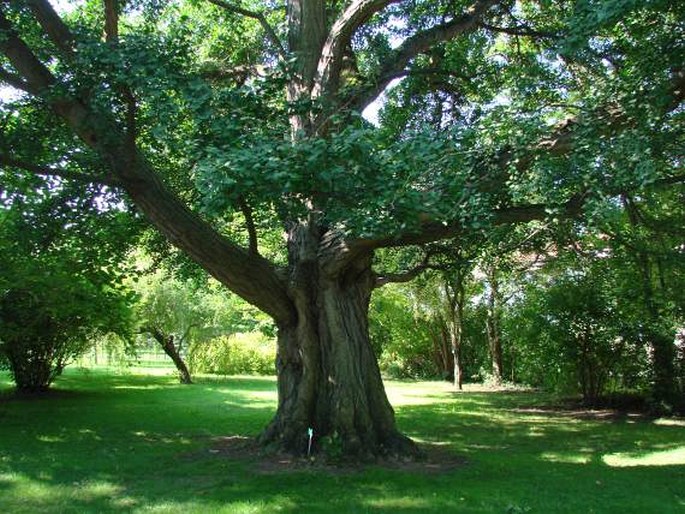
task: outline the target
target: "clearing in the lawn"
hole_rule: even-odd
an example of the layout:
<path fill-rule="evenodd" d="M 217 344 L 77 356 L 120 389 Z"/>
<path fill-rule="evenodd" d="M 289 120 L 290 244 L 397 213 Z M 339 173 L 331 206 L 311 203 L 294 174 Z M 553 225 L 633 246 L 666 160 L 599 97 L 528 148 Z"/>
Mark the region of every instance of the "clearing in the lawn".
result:
<path fill-rule="evenodd" d="M 199 378 L 194 386 L 178 385 L 175 377 L 70 369 L 46 397 L 15 397 L 8 377 L 0 374 L 0 513 L 105 513 L 109 512 L 160 513 L 237 513 L 492 512 L 496 513 L 685 512 L 685 420 L 653 419 L 624 413 L 563 409 L 555 399 L 539 392 L 469 390 L 455 394 L 446 382 L 390 382 L 386 384 L 401 429 L 421 444 L 428 457 L 423 462 L 390 462 L 354 467 L 257 454 L 251 442 L 274 414 L 276 379 L 247 377 Z"/>

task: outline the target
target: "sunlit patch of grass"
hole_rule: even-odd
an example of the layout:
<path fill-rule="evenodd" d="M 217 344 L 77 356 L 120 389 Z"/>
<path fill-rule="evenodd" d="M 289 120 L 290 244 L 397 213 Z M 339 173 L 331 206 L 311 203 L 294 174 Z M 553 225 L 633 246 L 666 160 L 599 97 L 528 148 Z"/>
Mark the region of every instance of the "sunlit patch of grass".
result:
<path fill-rule="evenodd" d="M 193 513 L 232 514 L 265 514 L 281 512 L 295 512 L 293 503 L 287 499 L 283 498 L 279 498 L 274 502 L 267 502 L 257 499 L 253 501 L 248 501 L 230 502 L 226 504 L 222 504 L 217 502 L 184 501 L 172 502 L 164 502 L 153 505 L 147 505 L 135 510 L 136 513 L 144 514 L 180 514 Z"/>
<path fill-rule="evenodd" d="M 64 437 L 52 435 L 40 435 L 36 437 L 38 441 L 48 443 L 61 443 L 67 441 Z"/>
<path fill-rule="evenodd" d="M 388 497 L 375 499 L 371 499 L 364 504 L 367 506 L 376 509 L 386 509 L 392 511 L 396 510 L 419 509 L 425 510 L 431 508 L 431 503 L 430 498 L 408 497 L 398 496 L 400 497 Z"/>
<path fill-rule="evenodd" d="M 549 462 L 573 464 L 589 464 L 592 460 L 592 455 L 573 453 L 545 452 L 540 455 L 541 459 Z"/>
<path fill-rule="evenodd" d="M 685 445 L 680 447 L 668 450 L 656 451 L 643 454 L 627 453 L 615 453 L 602 456 L 602 461 L 608 465 L 614 467 L 660 466 L 685 466 Z"/>
<path fill-rule="evenodd" d="M 685 427 L 685 419 L 676 419 L 662 418 L 654 420 L 653 424 L 661 426 L 666 426 Z"/>
<path fill-rule="evenodd" d="M 168 387 L 167 385 L 117 385 L 112 387 L 114 389 L 131 390 L 159 390 Z"/>
<path fill-rule="evenodd" d="M 99 497 L 104 497 L 109 498 L 120 494 L 122 490 L 122 487 L 106 481 L 94 480 L 96 481 L 87 481 L 73 484 L 74 488 L 71 498 L 86 502 L 90 502 Z"/>

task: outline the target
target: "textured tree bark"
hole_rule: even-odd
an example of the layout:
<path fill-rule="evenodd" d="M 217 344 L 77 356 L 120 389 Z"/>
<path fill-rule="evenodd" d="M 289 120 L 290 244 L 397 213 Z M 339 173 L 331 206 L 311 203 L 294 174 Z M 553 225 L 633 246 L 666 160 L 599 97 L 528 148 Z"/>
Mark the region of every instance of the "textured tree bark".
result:
<path fill-rule="evenodd" d="M 356 257 L 332 273 L 317 251 L 318 242 L 315 231 L 301 225 L 290 231 L 290 290 L 297 310 L 297 323 L 279 326 L 277 366 L 279 376 L 277 413 L 260 438 L 263 443 L 294 454 L 305 454 L 308 447 L 308 428 L 314 431 L 313 450 L 338 453 L 347 457 L 370 459 L 380 456 L 417 455 L 417 448 L 412 441 L 397 430 L 393 410 L 386 396 L 379 369 L 368 336 L 368 306 L 375 279 L 371 269 L 371 253 Z"/>

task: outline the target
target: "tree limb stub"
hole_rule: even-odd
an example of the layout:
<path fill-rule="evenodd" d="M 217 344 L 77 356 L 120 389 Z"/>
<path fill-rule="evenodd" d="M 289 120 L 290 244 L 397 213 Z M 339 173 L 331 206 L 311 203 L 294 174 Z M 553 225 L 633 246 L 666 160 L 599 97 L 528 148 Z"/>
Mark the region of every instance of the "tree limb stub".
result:
<path fill-rule="evenodd" d="M 249 239 L 249 253 L 257 255 L 259 254 L 258 241 L 258 237 L 253 215 L 253 211 L 250 205 L 246 202 L 244 198 L 239 198 L 238 203 L 239 207 L 244 217 Z"/>

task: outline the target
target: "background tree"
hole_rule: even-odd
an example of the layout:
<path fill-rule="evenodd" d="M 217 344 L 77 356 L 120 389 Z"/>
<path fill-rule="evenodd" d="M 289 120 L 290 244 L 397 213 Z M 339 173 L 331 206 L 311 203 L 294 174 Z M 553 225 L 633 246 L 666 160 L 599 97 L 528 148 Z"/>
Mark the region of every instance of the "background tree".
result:
<path fill-rule="evenodd" d="M 660 410 L 670 410 L 676 407 L 684 408 L 682 390 L 677 387 L 682 380 L 678 375 L 676 360 L 677 347 L 676 342 L 678 331 L 685 319 L 685 306 L 683 265 L 685 261 L 682 244 L 685 235 L 684 214 L 682 207 L 684 191 L 680 188 L 672 190 L 655 192 L 636 198 L 624 194 L 619 208 L 608 209 L 599 228 L 606 230 L 608 260 L 611 264 L 617 285 L 615 293 L 619 299 L 620 315 L 626 326 L 625 337 L 647 348 L 651 356 L 650 379 L 652 383 L 651 392 L 656 408 Z"/>
<path fill-rule="evenodd" d="M 139 333 L 151 336 L 173 362 L 177 369 L 181 383 L 192 384 L 191 372 L 184 357 L 194 348 L 196 355 L 200 346 L 209 344 L 211 340 L 220 336 L 226 337 L 237 333 L 254 332 L 273 332 L 264 316 L 225 290 L 217 288 L 215 283 L 208 282 L 207 277 L 187 273 L 185 278 L 160 265 L 153 267 L 151 260 L 139 255 L 136 259 L 137 272 L 129 287 L 138 295 L 133 307 Z M 179 269 L 179 274 L 185 270 Z"/>
<path fill-rule="evenodd" d="M 129 4 L 122 11 L 89 3 L 60 18 L 46 0 L 2 4 L 0 15 L 0 78 L 29 97 L 4 108 L 12 113 L 0 159 L 5 167 L 114 185 L 123 190 L 153 225 L 224 285 L 271 316 L 278 328 L 279 410 L 261 440 L 297 453 L 305 451 L 308 426 L 322 436 L 338 434 L 346 454 L 366 456 L 414 452 L 414 445 L 397 430 L 368 337 L 368 305 L 377 278 L 371 265 L 376 251 L 452 238 L 474 229 L 579 213 L 588 193 L 612 195 L 662 179 L 672 180 L 672 152 L 646 151 L 670 127 L 685 92 L 681 60 L 683 7 L 669 2 L 518 2 L 489 0 L 425 2 L 358 0 L 331 4 L 322 0 L 290 0 L 284 10 L 270 10 L 270 2 L 256 2 L 252 11 L 222 0 L 209 3 Z M 419 101 L 399 115 L 401 92 L 413 84 L 422 86 L 411 98 L 450 107 L 440 131 L 424 127 Z M 383 131 L 369 127 L 358 116 L 394 79 L 407 78 L 391 99 Z M 279 257 L 263 254 L 260 237 L 277 230 L 286 233 Z M 227 217 L 238 213 L 245 223 L 242 239 L 223 232 Z M 630 159 L 665 165 L 635 168 Z M 623 172 L 620 178 L 606 171 L 612 164 Z M 239 27 L 251 36 L 236 40 Z"/>
<path fill-rule="evenodd" d="M 187 350 L 194 332 L 206 330 L 209 323 L 209 313 L 206 308 L 200 301 L 199 295 L 188 285 L 161 270 L 137 277 L 133 287 L 139 296 L 135 310 L 140 332 L 151 335 L 173 362 L 178 371 L 181 383 L 188 384 L 192 383 L 191 374 L 183 358 Z"/>

